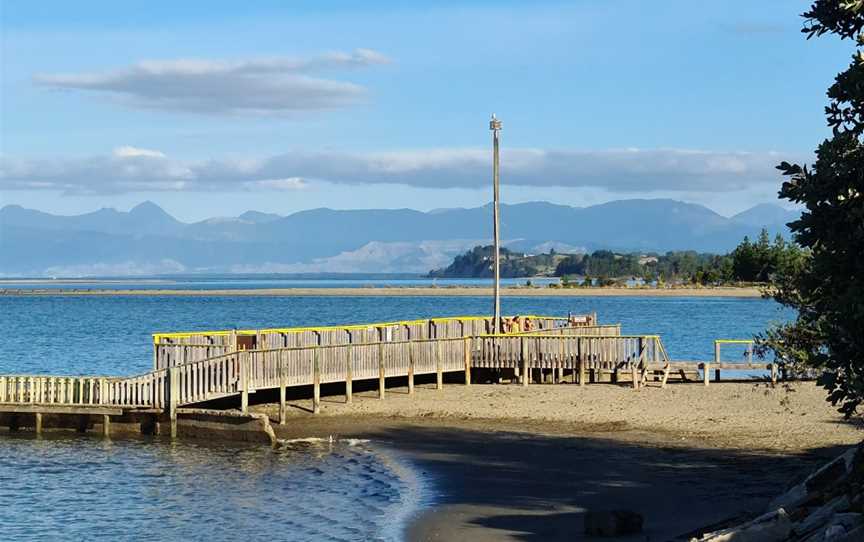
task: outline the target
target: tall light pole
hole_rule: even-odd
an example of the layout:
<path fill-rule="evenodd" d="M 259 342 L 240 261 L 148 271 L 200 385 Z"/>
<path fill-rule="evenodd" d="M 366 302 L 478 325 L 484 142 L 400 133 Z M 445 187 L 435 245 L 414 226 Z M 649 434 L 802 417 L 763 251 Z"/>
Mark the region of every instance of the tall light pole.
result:
<path fill-rule="evenodd" d="M 501 121 L 497 119 L 493 112 L 489 125 L 490 129 L 493 134 L 493 226 L 494 248 L 494 285 L 493 289 L 494 303 L 493 332 L 496 334 L 500 333 L 500 320 L 501 316 L 500 309 L 500 248 L 499 225 L 499 133 L 502 127 Z"/>

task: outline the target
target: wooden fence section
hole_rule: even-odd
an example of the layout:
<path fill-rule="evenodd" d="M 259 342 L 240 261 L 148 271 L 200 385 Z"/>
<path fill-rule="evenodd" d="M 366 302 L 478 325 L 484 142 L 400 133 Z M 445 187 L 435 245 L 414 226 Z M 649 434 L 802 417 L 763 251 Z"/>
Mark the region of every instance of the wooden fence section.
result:
<path fill-rule="evenodd" d="M 488 317 L 459 317 L 397 322 L 391 322 L 344 326 L 331 326 L 312 328 L 294 328 L 251 330 L 230 330 L 199 332 L 154 333 L 154 369 L 161 369 L 207 359 L 239 350 L 257 350 L 349 344 L 365 344 L 381 342 L 397 342 L 410 340 L 458 338 L 488 334 L 492 331 L 492 319 Z M 596 314 L 573 316 L 567 318 L 530 315 L 522 318 L 529 323 L 532 331 L 546 332 L 564 327 L 591 327 L 597 324 Z"/>
<path fill-rule="evenodd" d="M 317 389 L 322 383 L 345 382 L 348 396 L 353 381 L 379 379 L 380 392 L 383 396 L 385 378 L 437 374 L 439 386 L 444 372 L 465 371 L 468 384 L 472 368 L 507 369 L 568 369 L 578 373 L 582 384 L 586 383 L 586 373 L 599 370 L 632 375 L 632 384 L 637 387 L 647 380 L 650 363 L 669 364 L 658 336 L 580 336 L 531 334 L 527 335 L 505 335 L 360 344 L 353 344 L 240 351 L 167 369 L 169 389 L 169 397 L 163 404 L 181 406 L 241 394 L 244 408 L 249 394 L 257 390 L 313 385 Z"/>
<path fill-rule="evenodd" d="M 471 368 L 520 369 L 543 369 L 554 368 L 579 370 L 584 384 L 584 372 L 591 370 L 627 371 L 636 367 L 644 370 L 647 363 L 665 358 L 659 338 L 654 336 L 588 335 L 563 335 L 575 331 L 559 330 L 554 334 L 505 335 L 337 345 L 237 351 L 128 378 L 31 376 L 0 376 L 0 403 L 56 405 L 93 405 L 171 410 L 177 407 L 241 394 L 245 405 L 249 394 L 257 390 L 345 382 L 350 393 L 351 382 L 379 378 L 383 395 L 383 379 L 437 373 L 439 385 L 442 373 L 464 371 L 469 382 Z M 596 326 L 595 332 L 610 328 L 617 331 L 617 326 Z M 580 333 L 592 331 L 586 327 Z"/>

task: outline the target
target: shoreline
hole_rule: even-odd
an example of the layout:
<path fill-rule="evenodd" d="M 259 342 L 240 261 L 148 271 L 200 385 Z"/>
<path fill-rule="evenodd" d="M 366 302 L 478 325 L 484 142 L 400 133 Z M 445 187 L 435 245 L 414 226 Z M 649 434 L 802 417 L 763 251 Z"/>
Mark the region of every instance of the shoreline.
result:
<path fill-rule="evenodd" d="M 410 523 L 405 540 L 569 540 L 581 538 L 586 509 L 629 508 L 645 517 L 645 533 L 639 539 L 666 540 L 729 518 L 760 512 L 799 473 L 809 471 L 862 439 L 860 424 L 846 423 L 824 399 L 824 390 L 811 383 L 793 383 L 790 392 L 758 382 L 724 382 L 705 388 L 700 384 L 671 384 L 667 389 L 649 388 L 638 391 L 612 385 L 533 385 L 527 391 L 518 386 L 477 384 L 470 387 L 454 384 L 437 391 L 428 384 L 420 384 L 411 398 L 405 388 L 390 389 L 383 402 L 372 391 L 356 393 L 353 405 L 345 405 L 339 395 L 324 396 L 321 415 L 308 414 L 308 399 L 292 400 L 287 425 L 272 425 L 278 437 L 364 438 L 407 459 L 428 483 L 433 498 Z M 276 404 L 262 403 L 251 408 L 274 417 Z"/>
<path fill-rule="evenodd" d="M 492 287 L 342 287 L 338 288 L 277 288 L 243 289 L 91 289 L 45 288 L 0 289 L 0 297 L 29 296 L 178 296 L 204 297 L 211 296 L 245 297 L 254 296 L 279 297 L 486 297 L 492 295 Z M 708 297 L 731 298 L 762 298 L 762 289 L 755 287 L 679 288 L 658 289 L 648 288 L 505 288 L 501 289 L 501 297 Z"/>

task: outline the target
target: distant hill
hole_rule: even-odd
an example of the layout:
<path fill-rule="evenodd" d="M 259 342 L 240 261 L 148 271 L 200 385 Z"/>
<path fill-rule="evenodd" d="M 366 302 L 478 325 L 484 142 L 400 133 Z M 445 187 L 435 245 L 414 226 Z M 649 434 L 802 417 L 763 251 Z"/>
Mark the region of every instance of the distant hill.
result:
<path fill-rule="evenodd" d="M 491 207 L 440 209 L 429 213 L 412 210 L 337 210 L 322 208 L 298 212 L 286 216 L 248 211 L 237 217 L 216 218 L 193 223 L 180 222 L 152 202 L 144 202 L 126 213 L 109 208 L 77 216 L 60 216 L 12 205 L 0 208 L 0 275 L 68 275 L 203 272 L 337 272 L 366 271 L 422 273 L 446 265 L 458 254 L 474 246 L 488 243 L 491 236 Z M 506 247 L 526 253 L 591 251 L 598 249 L 641 251 L 696 250 L 702 252 L 727 252 L 747 234 L 754 238 L 762 226 L 774 233 L 787 233 L 785 225 L 795 214 L 778 206 L 762 204 L 728 219 L 703 206 L 665 199 L 616 201 L 582 208 L 539 202 L 502 206 L 501 234 Z"/>

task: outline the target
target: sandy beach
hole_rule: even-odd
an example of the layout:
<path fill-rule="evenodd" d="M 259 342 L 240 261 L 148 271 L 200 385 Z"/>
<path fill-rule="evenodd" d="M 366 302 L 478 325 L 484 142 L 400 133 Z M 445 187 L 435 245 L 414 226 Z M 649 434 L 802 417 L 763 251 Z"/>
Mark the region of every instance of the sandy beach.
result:
<path fill-rule="evenodd" d="M 492 289 L 483 287 L 370 287 L 348 288 L 276 288 L 242 289 L 112 289 L 34 288 L 7 288 L 0 295 L 56 296 L 262 296 L 309 297 L 315 296 L 338 297 L 369 297 L 402 296 L 407 297 L 492 296 Z M 609 297 L 620 296 L 645 297 L 732 297 L 757 298 L 762 296 L 762 290 L 754 287 L 682 288 L 655 289 L 651 288 L 511 288 L 502 288 L 501 296 L 526 297 Z"/>
<path fill-rule="evenodd" d="M 630 508 L 645 516 L 645 533 L 632 540 L 668 540 L 713 523 L 759 510 L 795 477 L 864 438 L 860 426 L 843 420 L 824 399 L 825 392 L 812 383 L 799 383 L 774 389 L 755 382 L 723 382 L 706 388 L 699 384 L 672 384 L 666 389 L 651 387 L 638 391 L 613 385 L 578 386 L 570 384 L 521 386 L 482 384 L 447 384 L 440 392 L 427 383 L 419 384 L 412 398 L 404 387 L 390 390 L 382 402 L 371 389 L 356 393 L 353 405 L 345 405 L 340 386 L 326 386 L 321 415 L 310 415 L 308 398 L 294 398 L 287 425 L 274 425 L 280 438 L 327 436 L 368 438 L 405 456 L 430 478 L 435 491 L 433 506 L 416 519 L 407 536 L 411 540 L 580 540 L 586 509 Z M 272 397 L 261 393 L 253 409 L 278 418 Z"/>

